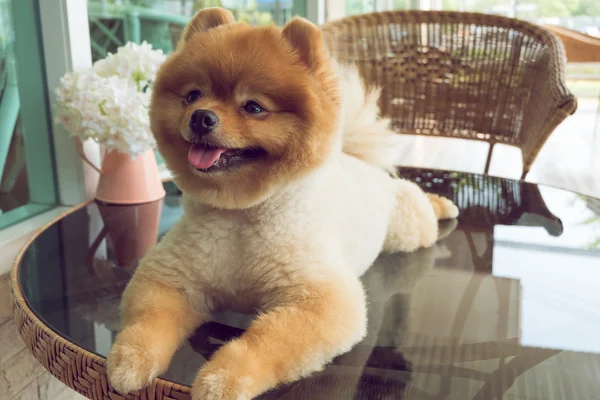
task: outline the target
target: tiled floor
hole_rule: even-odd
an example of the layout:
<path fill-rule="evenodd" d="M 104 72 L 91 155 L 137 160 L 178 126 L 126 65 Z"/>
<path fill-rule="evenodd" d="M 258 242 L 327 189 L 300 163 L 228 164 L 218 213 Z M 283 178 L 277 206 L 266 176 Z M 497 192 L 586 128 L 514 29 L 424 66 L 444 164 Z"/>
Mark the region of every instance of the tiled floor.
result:
<path fill-rule="evenodd" d="M 8 274 L 0 276 L 0 400 L 76 400 L 84 398 L 50 375 L 30 353 L 19 336 L 12 318 L 12 313 L 9 287 Z"/>

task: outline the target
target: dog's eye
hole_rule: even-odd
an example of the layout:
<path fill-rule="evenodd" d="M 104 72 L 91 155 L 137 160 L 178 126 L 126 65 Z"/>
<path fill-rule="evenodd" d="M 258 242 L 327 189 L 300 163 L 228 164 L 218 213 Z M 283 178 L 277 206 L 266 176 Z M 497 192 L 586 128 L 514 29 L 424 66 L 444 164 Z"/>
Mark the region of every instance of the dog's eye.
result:
<path fill-rule="evenodd" d="M 186 100 L 189 104 L 193 103 L 199 99 L 202 95 L 200 91 L 198 90 L 191 90 L 187 95 Z"/>
<path fill-rule="evenodd" d="M 259 114 L 265 111 L 264 108 L 254 101 L 250 101 L 243 105 L 243 107 L 244 111 L 249 114 Z"/>

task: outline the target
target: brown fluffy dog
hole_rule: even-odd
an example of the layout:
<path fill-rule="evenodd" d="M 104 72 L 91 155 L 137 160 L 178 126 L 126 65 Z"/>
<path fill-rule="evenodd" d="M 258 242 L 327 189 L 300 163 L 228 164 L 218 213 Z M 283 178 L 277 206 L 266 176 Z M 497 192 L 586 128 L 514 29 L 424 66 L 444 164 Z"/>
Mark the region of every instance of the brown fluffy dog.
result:
<path fill-rule="evenodd" d="M 359 279 L 381 251 L 412 250 L 435 243 L 438 234 L 437 219 L 456 217 L 458 210 L 449 200 L 423 193 L 415 184 L 392 177 L 386 155 L 391 136 L 387 122 L 377 116 L 377 92 L 365 90 L 355 69 L 335 65 L 329 56 L 318 28 L 303 19 L 294 19 L 283 28 L 257 27 L 234 23 L 232 15 L 220 8 L 200 11 L 185 30 L 180 45 L 158 73 L 151 108 L 151 122 L 158 146 L 184 195 L 185 215 L 144 258 L 124 293 L 122 303 L 122 326 L 107 360 L 110 385 L 122 393 L 140 389 L 166 370 L 174 353 L 185 338 L 217 311 L 226 308 L 244 312 L 261 311 L 243 336 L 223 346 L 200 371 L 191 391 L 193 400 L 249 399 L 282 383 L 294 381 L 322 368 L 329 360 L 353 347 L 366 333 L 365 295 Z"/>
<path fill-rule="evenodd" d="M 324 46 L 314 46 L 320 39 L 320 31 L 306 31 L 305 21 L 297 20 L 282 31 L 274 26 L 255 28 L 245 24 L 234 24 L 230 14 L 215 10 L 205 10 L 186 31 L 178 53 L 166 62 L 156 82 L 151 118 L 159 149 L 164 156 L 183 191 L 213 206 L 225 208 L 242 208 L 251 206 L 263 200 L 290 181 L 297 179 L 321 164 L 329 154 L 336 138 L 340 103 L 338 85 L 327 59 Z M 220 123 L 207 143 L 214 146 L 228 148 L 253 148 L 263 150 L 252 163 L 232 174 L 225 172 L 198 174 L 181 155 L 188 152 L 191 133 L 188 127 L 191 115 L 197 109 L 213 110 L 219 117 Z M 265 111 L 254 114 L 239 111 L 250 99 L 263 107 Z M 200 91 L 202 97 L 183 108 L 187 95 L 194 90 Z M 298 62 L 298 54 L 304 55 L 303 62 Z M 311 74 L 305 73 L 308 65 Z"/>

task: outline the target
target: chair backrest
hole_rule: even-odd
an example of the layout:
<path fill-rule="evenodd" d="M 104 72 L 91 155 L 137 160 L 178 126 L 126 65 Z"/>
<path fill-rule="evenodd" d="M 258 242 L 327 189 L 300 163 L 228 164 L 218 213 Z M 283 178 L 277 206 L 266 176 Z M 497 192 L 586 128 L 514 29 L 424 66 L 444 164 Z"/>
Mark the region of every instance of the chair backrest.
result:
<path fill-rule="evenodd" d="M 576 101 L 565 86 L 565 62 L 564 51 L 560 42 L 552 33 L 538 26 L 522 21 L 499 16 L 474 13 L 431 11 L 392 11 L 353 16 L 323 25 L 325 39 L 335 58 L 341 62 L 357 64 L 367 82 L 382 87 L 381 108 L 383 114 L 392 119 L 392 126 L 397 132 L 404 133 L 453 137 L 514 145 L 522 148 L 526 172 L 544 142 L 557 125 L 576 109 Z"/>

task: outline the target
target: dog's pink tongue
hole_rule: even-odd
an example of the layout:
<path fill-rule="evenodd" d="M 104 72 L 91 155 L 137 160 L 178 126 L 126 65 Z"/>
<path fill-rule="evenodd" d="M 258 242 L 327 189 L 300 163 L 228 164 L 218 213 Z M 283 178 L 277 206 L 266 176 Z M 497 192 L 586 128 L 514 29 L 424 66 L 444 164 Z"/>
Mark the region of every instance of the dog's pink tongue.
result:
<path fill-rule="evenodd" d="M 209 147 L 199 144 L 194 144 L 189 148 L 188 159 L 189 163 L 193 166 L 198 169 L 207 169 L 211 167 L 220 157 L 227 149 L 223 148 Z"/>

